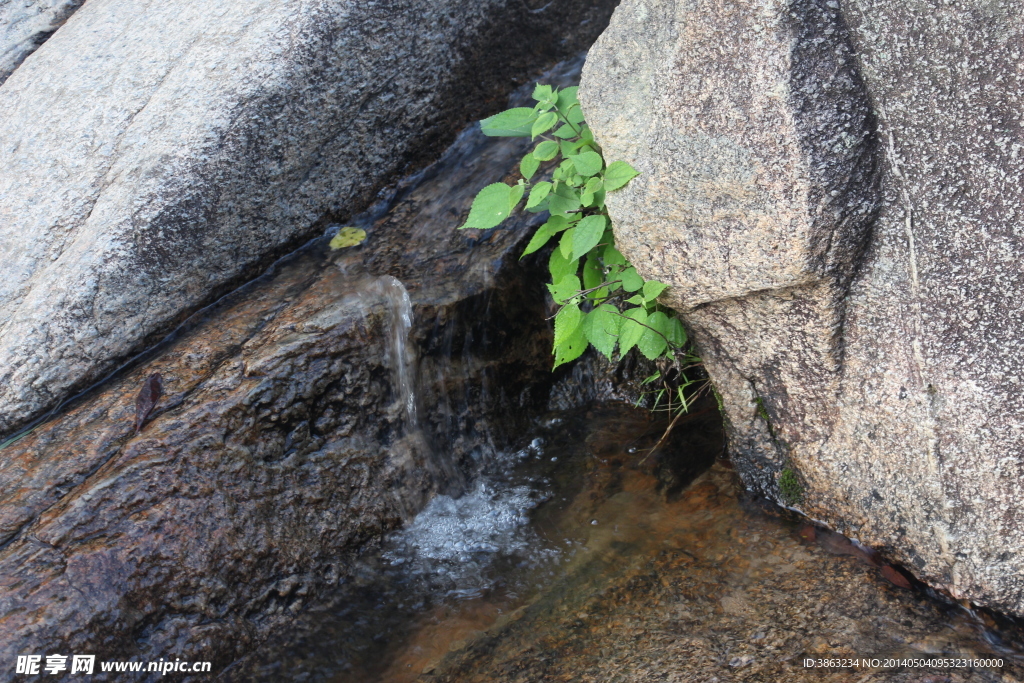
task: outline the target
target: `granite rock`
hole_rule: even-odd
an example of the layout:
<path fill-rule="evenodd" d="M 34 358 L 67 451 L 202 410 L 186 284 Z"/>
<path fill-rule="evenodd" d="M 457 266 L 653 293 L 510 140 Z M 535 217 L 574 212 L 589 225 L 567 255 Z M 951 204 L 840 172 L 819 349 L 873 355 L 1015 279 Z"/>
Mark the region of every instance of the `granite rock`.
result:
<path fill-rule="evenodd" d="M 746 485 L 783 501 L 777 477 L 788 468 L 799 477 L 803 498 L 784 501 L 883 552 L 954 596 L 1024 615 L 1024 515 L 1020 514 L 1024 444 L 1024 298 L 1022 111 L 1024 6 L 1017 2 L 924 3 L 860 0 L 739 3 L 724 7 L 698 0 L 625 0 L 587 61 L 580 96 L 586 114 L 609 158 L 627 160 L 644 174 L 607 199 L 619 242 L 643 275 L 672 285 L 664 300 L 682 312 L 723 400 L 732 454 Z"/>
<path fill-rule="evenodd" d="M 0 86 L 21 63 L 67 21 L 70 16 L 83 4 L 85 0 L 0 0 Z"/>
<path fill-rule="evenodd" d="M 0 434 L 7 434 L 87 386 L 170 330 L 189 314 L 248 279 L 322 228 L 324 217 L 343 218 L 365 209 L 382 186 L 440 151 L 464 123 L 501 108 L 516 79 L 585 48 L 607 22 L 612 0 L 592 3 L 452 0 L 240 2 L 217 0 L 179 4 L 91 0 L 22 63 L 0 87 L 0 245 L 4 263 L 0 287 Z M 42 5 L 27 5 L 43 21 Z"/>

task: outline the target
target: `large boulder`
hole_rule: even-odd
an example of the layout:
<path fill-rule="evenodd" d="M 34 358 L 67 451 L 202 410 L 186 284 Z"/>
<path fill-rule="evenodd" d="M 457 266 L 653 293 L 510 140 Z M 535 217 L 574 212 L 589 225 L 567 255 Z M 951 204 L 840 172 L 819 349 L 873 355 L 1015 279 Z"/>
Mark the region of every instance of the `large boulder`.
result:
<path fill-rule="evenodd" d="M 438 488 L 457 492 L 463 474 L 495 448 L 519 436 L 546 401 L 553 380 L 541 258 L 518 259 L 539 217 L 527 214 L 480 240 L 479 232 L 453 230 L 479 187 L 512 171 L 528 148 L 528 139 L 487 139 L 477 130 L 461 140 L 455 152 L 404 191 L 405 198 L 367 227 L 368 242 L 348 253 L 329 254 L 321 239 L 194 319 L 151 357 L 76 403 L 68 412 L 0 451 L 0 662 L 33 653 L 86 652 L 106 658 L 210 660 L 221 670 L 345 580 L 356 555 L 418 510 Z M 135 429 L 136 397 L 153 373 L 162 375 L 163 395 L 140 431 Z"/>
<path fill-rule="evenodd" d="M 285 1 L 168 3 L 89 0 L 19 65 L 0 88 L 0 249 L 0 434 L 9 433 L 100 377 L 181 321 L 307 238 L 325 216 L 344 217 L 365 208 L 385 182 L 438 151 L 464 123 L 501 106 L 515 78 L 584 48 L 605 25 L 614 0 L 589 3 L 507 0 Z M 0 17 L 10 19 L 0 50 L 35 48 L 76 4 L 0 4 Z"/>
<path fill-rule="evenodd" d="M 0 0 L 0 86 L 23 61 L 42 44 L 83 4 L 84 0 Z"/>
<path fill-rule="evenodd" d="M 1024 267 L 1024 142 L 1022 134 L 1024 7 L 1020 2 L 904 3 L 891 0 L 810 0 L 722 5 L 704 0 L 624 0 L 589 56 L 580 93 L 585 113 L 610 159 L 626 159 L 643 174 L 607 200 L 623 250 L 644 275 L 672 285 L 664 301 L 682 311 L 724 403 L 732 454 L 747 485 L 824 521 L 904 563 L 922 578 L 956 596 L 1024 615 L 1024 457 Z"/>

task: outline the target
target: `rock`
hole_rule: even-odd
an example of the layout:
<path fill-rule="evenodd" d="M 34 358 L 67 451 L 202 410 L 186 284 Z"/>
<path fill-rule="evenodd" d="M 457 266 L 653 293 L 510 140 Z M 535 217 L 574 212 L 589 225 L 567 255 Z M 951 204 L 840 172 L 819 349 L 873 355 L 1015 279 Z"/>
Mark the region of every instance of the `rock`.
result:
<path fill-rule="evenodd" d="M 644 276 L 672 285 L 664 300 L 682 312 L 722 398 L 736 467 L 749 487 L 781 501 L 777 479 L 784 470 L 795 472 L 803 489 L 801 510 L 914 570 L 918 577 L 961 598 L 1024 615 L 1024 515 L 1021 511 L 1024 405 L 1019 401 L 1024 373 L 1024 244 L 1020 230 L 1024 169 L 1020 115 L 1024 76 L 1018 67 L 1024 38 L 1021 3 L 1001 2 L 923 6 L 879 0 L 718 5 L 701 1 L 625 0 L 590 54 L 580 93 L 584 111 L 609 159 L 625 159 L 643 174 L 607 199 L 620 245 Z"/>
<path fill-rule="evenodd" d="M 804 665 L 804 659 L 902 658 L 923 659 L 932 657 L 997 658 L 1002 647 L 1004 667 L 928 668 L 929 673 L 951 672 L 958 683 L 992 683 L 1023 680 L 1024 666 L 1007 654 L 1021 642 L 1016 628 L 980 630 L 975 616 L 919 594 L 894 588 L 874 569 L 800 539 L 786 520 L 763 514 L 764 505 L 752 504 L 731 473 L 717 464 L 688 487 L 677 501 L 656 500 L 649 480 L 641 484 L 635 469 L 601 473 L 594 466 L 577 475 L 582 493 L 569 503 L 570 516 L 545 520 L 548 530 L 560 520 L 573 536 L 586 538 L 587 551 L 565 560 L 548 577 L 545 571 L 536 595 L 503 612 L 504 621 L 482 629 L 457 650 L 439 653 L 431 679 L 439 683 L 468 683 L 476 681 L 680 681 L 700 683 L 743 681 L 798 683 L 881 681 L 888 683 L 922 683 L 922 668 L 876 670 L 863 666 L 827 671 Z M 390 662 L 423 661 L 453 639 L 460 622 L 453 616 L 442 616 L 425 638 L 422 629 L 406 640 L 398 638 L 388 653 Z M 267 663 L 296 663 L 287 671 L 309 670 L 310 648 L 332 653 L 351 645 L 334 634 L 315 631 L 288 651 L 261 652 Z M 595 514 L 612 523 L 591 528 L 582 522 Z M 743 676 L 732 667 L 744 666 Z"/>
<path fill-rule="evenodd" d="M 0 86 L 23 61 L 52 35 L 83 4 L 85 0 L 0 0 Z"/>
<path fill-rule="evenodd" d="M 603 27 L 614 1 L 588 3 L 497 0 L 407 0 L 385 3 L 327 2 L 193 2 L 186 5 L 116 1 L 87 3 L 0 86 L 0 253 L 4 253 L 4 276 L 0 281 L 0 434 L 9 433 L 99 378 L 167 332 L 188 315 L 248 279 L 322 229 L 324 217 L 344 218 L 365 209 L 382 185 L 440 151 L 464 124 L 501 107 L 514 79 L 584 48 Z M 50 16 L 31 3 L 24 11 Z"/>
<path fill-rule="evenodd" d="M 521 433 L 530 416 L 546 404 L 552 378 L 541 257 L 518 258 L 539 217 L 529 214 L 490 234 L 453 230 L 479 187 L 498 180 L 516 166 L 530 142 L 522 139 L 486 139 L 477 129 L 465 135 L 447 159 L 401 190 L 404 198 L 382 217 L 366 222 L 367 244 L 328 256 L 323 238 L 197 317 L 148 359 L 76 403 L 71 410 L 0 452 L 0 660 L 34 652 L 84 652 L 114 658 L 211 660 L 218 672 L 347 576 L 350 561 L 444 486 L 458 491 L 459 474 L 494 447 Z M 136 397 L 158 372 L 163 390 L 140 434 L 135 431 Z"/>

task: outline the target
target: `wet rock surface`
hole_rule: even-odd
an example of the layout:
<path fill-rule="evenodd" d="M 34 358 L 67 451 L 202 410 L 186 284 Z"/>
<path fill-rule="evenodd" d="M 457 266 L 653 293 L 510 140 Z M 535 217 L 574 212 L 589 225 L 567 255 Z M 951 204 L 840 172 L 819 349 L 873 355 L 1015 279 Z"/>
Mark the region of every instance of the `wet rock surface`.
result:
<path fill-rule="evenodd" d="M 1024 164 L 1020 101 L 1024 88 L 1019 62 L 1024 39 L 1021 3 L 909 4 L 880 0 L 719 5 L 651 0 L 625 0 L 589 56 L 580 93 L 586 115 L 609 158 L 628 160 L 644 174 L 607 199 L 620 245 L 645 276 L 673 283 L 666 300 L 683 312 L 726 410 L 731 454 L 746 484 L 895 557 L 922 579 L 963 599 L 1024 615 L 1024 526 L 1021 515 L 1024 408 L 1019 400 L 1024 374 L 1024 273 L 1020 218 Z M 798 485 L 785 496 L 778 481 L 786 470 Z"/>
<path fill-rule="evenodd" d="M 326 217 L 346 218 L 365 209 L 384 185 L 434 159 L 465 124 L 497 111 L 520 80 L 587 47 L 604 25 L 614 3 L 539 2 L 518 0 L 404 0 L 380 3 L 315 1 L 207 2 L 176 5 L 154 2 L 88 2 L 26 59 L 0 87 L 0 252 L 4 257 L 4 276 L 0 281 L 0 435 L 7 435 L 110 372 L 128 357 L 148 347 L 198 309 L 260 273 L 275 260 L 316 235 Z M 39 22 L 73 4 L 28 2 L 0 4 L 0 17 L 36 12 Z"/>
<path fill-rule="evenodd" d="M 521 433 L 522 422 L 545 404 L 552 379 L 541 258 L 518 260 L 535 215 L 486 234 L 455 231 L 478 187 L 499 179 L 522 158 L 528 140 L 490 140 L 471 129 L 435 167 L 403 184 L 391 209 L 360 219 L 370 236 L 364 245 L 331 255 L 323 238 L 277 264 L 272 271 L 195 317 L 161 348 L 0 453 L 0 660 L 13 662 L 20 653 L 69 651 L 113 658 L 212 660 L 219 671 L 345 576 L 352 557 L 418 509 L 440 488 L 456 492 L 482 452 Z M 156 372 L 161 376 L 161 395 L 136 434 L 137 397 Z"/>
<path fill-rule="evenodd" d="M 722 683 L 730 682 L 871 681 L 918 683 L 1010 682 L 1024 680 L 1019 631 L 996 633 L 989 617 L 974 617 L 894 584 L 848 540 L 819 532 L 817 537 L 738 495 L 735 473 L 717 464 L 673 502 L 658 500 L 649 477 L 629 471 L 615 484 L 607 473 L 587 482 L 599 501 L 590 512 L 603 529 L 590 533 L 590 560 L 546 589 L 541 598 L 492 625 L 477 627 L 441 661 L 426 665 L 421 675 L 409 680 L 454 683 L 550 681 Z M 803 667 L 804 658 L 939 658 L 951 653 L 961 657 L 1002 658 L 1003 666 L 989 669 L 891 668 L 864 666 L 828 670 Z"/>
<path fill-rule="evenodd" d="M 463 649 L 484 631 L 495 632 L 536 599 L 546 600 L 568 583 L 601 581 L 605 565 L 591 562 L 619 546 L 635 549 L 632 523 L 650 513 L 706 469 L 722 449 L 722 434 L 717 413 L 696 411 L 659 451 L 643 461 L 642 490 L 629 500 L 637 504 L 635 516 L 615 518 L 609 515 L 630 507 L 607 507 L 609 495 L 627 496 L 637 473 L 630 470 L 662 436 L 668 420 L 621 402 L 545 414 L 532 422 L 513 446 L 489 457 L 472 489 L 462 496 L 436 498 L 412 523 L 386 540 L 383 553 L 363 556 L 350 581 L 298 617 L 292 627 L 267 641 L 261 649 L 224 673 L 225 680 L 325 680 L 350 683 L 404 683 L 418 679 L 420 672 L 434 670 L 448 653 Z"/>
<path fill-rule="evenodd" d="M 440 507 L 432 503 L 408 527 L 386 540 L 383 554 L 364 556 L 350 583 L 297 617 L 294 626 L 224 673 L 225 680 L 332 681 L 336 683 L 477 683 L 650 681 L 791 683 L 802 681 L 932 683 L 1010 683 L 1024 680 L 1024 632 L 1011 621 L 967 609 L 911 581 L 883 556 L 746 492 L 729 463 L 719 460 L 723 436 L 718 412 L 695 410 L 664 449 L 648 457 L 668 421 L 620 402 L 548 414 L 534 423 L 515 448 L 494 459 L 475 490 Z M 1001 659 L 1002 665 L 946 669 L 936 666 L 804 668 L 804 659 L 853 659 L 923 659 L 947 657 Z M 529 522 L 508 523 L 509 515 L 529 515 Z"/>

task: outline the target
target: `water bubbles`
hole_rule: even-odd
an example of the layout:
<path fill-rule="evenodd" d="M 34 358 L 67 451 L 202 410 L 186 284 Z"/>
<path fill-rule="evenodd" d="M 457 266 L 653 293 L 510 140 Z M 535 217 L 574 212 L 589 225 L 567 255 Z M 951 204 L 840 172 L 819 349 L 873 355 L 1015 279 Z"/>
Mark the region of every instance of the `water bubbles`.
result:
<path fill-rule="evenodd" d="M 409 526 L 393 536 L 383 557 L 393 567 L 400 567 L 404 574 L 433 586 L 448 597 L 461 599 L 476 596 L 491 586 L 496 579 L 487 572 L 494 559 L 503 556 L 521 556 L 523 564 L 530 566 L 549 560 L 557 551 L 545 549 L 534 531 L 529 527 L 530 512 L 545 496 L 524 485 L 515 486 L 481 480 L 468 492 L 459 498 L 443 495 L 437 496 L 417 515 Z"/>
<path fill-rule="evenodd" d="M 592 525 L 596 525 L 598 524 L 598 520 L 594 519 L 592 519 L 590 523 Z"/>

